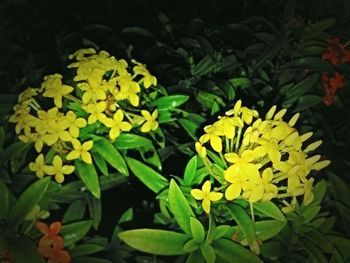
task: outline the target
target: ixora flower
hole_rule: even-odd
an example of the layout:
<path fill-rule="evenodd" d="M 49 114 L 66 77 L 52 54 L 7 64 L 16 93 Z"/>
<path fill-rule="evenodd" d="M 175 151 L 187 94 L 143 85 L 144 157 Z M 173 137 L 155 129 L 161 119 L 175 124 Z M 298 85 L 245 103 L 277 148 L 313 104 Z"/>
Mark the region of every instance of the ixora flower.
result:
<path fill-rule="evenodd" d="M 132 127 L 132 125 L 128 122 L 123 121 L 124 115 L 123 111 L 120 109 L 118 109 L 116 113 L 113 116 L 113 118 L 106 118 L 102 120 L 102 122 L 106 127 L 110 128 L 109 135 L 110 139 L 113 140 L 117 138 L 120 134 L 121 132 L 126 131 L 130 131 Z"/>
<path fill-rule="evenodd" d="M 39 241 L 38 246 L 38 251 L 41 256 L 48 258 L 47 262 L 54 263 L 67 263 L 71 262 L 71 257 L 68 252 L 64 250 L 64 242 L 63 238 L 59 235 L 62 226 L 61 222 L 57 221 L 48 226 L 44 223 L 40 222 L 36 223 L 37 228 L 43 235 Z"/>
<path fill-rule="evenodd" d="M 92 158 L 90 152 L 89 154 L 89 150 L 91 150 L 93 146 L 93 141 L 91 140 L 87 141 L 82 144 L 81 143 L 79 140 L 75 139 L 71 142 L 74 149 L 70 152 L 69 153 L 66 158 L 67 160 L 82 159 L 85 163 L 90 164 L 92 163 Z"/>
<path fill-rule="evenodd" d="M 145 132 L 144 133 L 148 132 L 152 130 L 156 130 L 158 127 L 158 123 L 156 120 L 158 116 L 158 111 L 157 109 L 153 111 L 152 116 L 149 111 L 143 110 L 142 109 L 141 113 L 145 120 L 145 122 L 141 127 L 141 132 Z"/>
<path fill-rule="evenodd" d="M 287 122 L 283 120 L 288 110 L 284 109 L 276 112 L 277 107 L 273 106 L 267 113 L 264 119 L 260 118 L 258 112 L 243 106 L 241 101 L 237 101 L 232 110 L 227 111 L 225 116 L 221 117 L 214 123 L 204 128 L 205 134 L 201 136 L 195 146 L 198 154 L 203 160 L 210 176 L 221 185 L 218 189 L 223 190 L 227 200 L 244 199 L 251 203 L 270 200 L 276 198 L 288 207 L 283 211 L 291 211 L 296 203 L 296 197 L 303 196 L 304 204 L 308 205 L 313 199 L 312 186 L 314 179 L 308 177 L 312 171 L 319 171 L 330 164 L 330 160 L 321 160 L 321 156 L 312 154 L 323 142 L 320 140 L 306 144 L 307 140 L 311 138 L 312 131 L 301 135 L 298 130 L 294 127 L 300 115 L 296 114 Z M 198 200 L 203 200 L 203 208 L 208 214 L 210 205 L 210 189 L 209 179 L 201 189 L 192 189 L 191 194 Z M 216 159 L 206 153 L 206 145 L 209 141 L 213 150 L 219 154 Z M 221 159 L 219 164 L 218 159 Z"/>
<path fill-rule="evenodd" d="M 213 191 L 211 191 L 211 184 L 209 180 L 207 180 L 203 185 L 201 190 L 199 189 L 192 189 L 191 191 L 191 195 L 197 200 L 202 200 L 202 205 L 203 209 L 206 213 L 210 213 L 211 202 L 219 201 L 223 196 L 223 195 L 224 194 Z"/>
<path fill-rule="evenodd" d="M 52 165 L 48 165 L 43 168 L 46 174 L 51 175 L 53 175 L 58 183 L 62 183 L 64 180 L 64 175 L 67 175 L 72 173 L 75 169 L 75 167 L 71 165 L 63 165 L 63 163 L 62 158 L 58 155 L 56 155 L 53 159 Z"/>
<path fill-rule="evenodd" d="M 156 130 L 158 126 L 158 110 L 154 108 L 145 110 L 141 105 L 147 105 L 146 101 L 157 84 L 157 79 L 147 69 L 145 65 L 133 60 L 130 66 L 125 59 L 118 60 L 107 52 L 89 48 L 78 50 L 69 58 L 75 60 L 68 66 L 72 71 L 73 84 L 68 85 L 63 75 L 57 73 L 45 76 L 39 88 L 29 87 L 18 96 L 17 104 L 13 107 L 14 112 L 8 120 L 15 125 L 15 131 L 19 140 L 25 143 L 33 143 L 38 155 L 35 160 L 29 164 L 29 168 L 39 179 L 46 175 L 52 175 L 58 183 L 64 182 L 64 176 L 71 173 L 75 170 L 73 165 L 64 164 L 65 159 L 69 161 L 79 159 L 88 164 L 94 163 L 90 152 L 93 146 L 93 141 L 84 141 L 83 137 L 91 130 L 114 141 L 123 132 L 127 132 L 137 127 L 144 133 Z M 50 164 L 44 162 L 51 160 L 52 155 L 55 156 Z M 124 120 L 125 116 L 129 121 Z"/>

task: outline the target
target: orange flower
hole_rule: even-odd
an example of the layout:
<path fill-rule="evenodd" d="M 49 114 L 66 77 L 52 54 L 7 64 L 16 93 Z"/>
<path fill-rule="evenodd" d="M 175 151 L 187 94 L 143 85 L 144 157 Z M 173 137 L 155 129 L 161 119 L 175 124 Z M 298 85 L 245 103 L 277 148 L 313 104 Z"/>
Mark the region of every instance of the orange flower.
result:
<path fill-rule="evenodd" d="M 337 71 L 334 76 L 330 77 L 328 73 L 323 73 L 321 77 L 322 81 L 323 88 L 325 93 L 323 100 L 326 105 L 329 106 L 333 104 L 335 95 L 338 89 L 342 88 L 344 85 L 344 75 L 340 75 Z"/>
<path fill-rule="evenodd" d="M 63 251 L 64 246 L 64 242 L 62 237 L 58 236 L 61 238 L 56 241 L 58 242 L 51 243 L 46 239 L 41 239 L 39 242 L 38 250 L 40 255 L 44 257 L 48 258 L 48 263 L 67 263 L 71 262 L 71 258 L 68 252 L 64 250 Z"/>
<path fill-rule="evenodd" d="M 60 221 L 56 221 L 49 226 L 44 223 L 38 222 L 36 225 L 40 232 L 44 234 L 39 241 L 38 246 L 38 251 L 40 255 L 48 259 L 47 263 L 67 263 L 71 262 L 71 258 L 68 252 L 64 250 L 64 242 L 63 238 L 59 235 L 62 226 Z"/>
<path fill-rule="evenodd" d="M 327 60 L 329 60 L 331 64 L 336 65 L 338 65 L 342 63 L 350 62 L 350 49 L 341 43 L 339 38 L 335 37 L 335 38 L 327 40 L 328 45 L 327 49 L 322 55 L 322 59 Z"/>

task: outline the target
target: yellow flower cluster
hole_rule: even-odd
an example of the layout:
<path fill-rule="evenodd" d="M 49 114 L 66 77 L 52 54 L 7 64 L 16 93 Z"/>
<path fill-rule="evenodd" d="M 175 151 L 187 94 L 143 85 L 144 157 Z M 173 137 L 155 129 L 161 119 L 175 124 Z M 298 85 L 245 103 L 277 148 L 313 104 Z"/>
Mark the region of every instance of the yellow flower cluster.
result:
<path fill-rule="evenodd" d="M 321 155 L 312 155 L 313 151 L 321 145 L 321 140 L 308 144 L 305 148 L 305 142 L 314 134 L 310 132 L 301 135 L 294 127 L 300 115 L 296 114 L 287 122 L 282 119 L 286 112 L 286 108 L 276 112 L 277 107 L 273 106 L 268 112 L 263 120 L 256 111 L 243 106 L 239 100 L 232 110 L 228 111 L 213 124 L 204 127 L 205 134 L 201 136 L 195 146 L 198 154 L 203 160 L 211 176 L 222 186 L 218 189 L 224 190 L 225 198 L 230 201 L 238 198 L 242 198 L 252 203 L 277 198 L 281 200 L 287 206 L 282 209 L 286 212 L 293 210 L 297 196 L 303 196 L 303 201 L 306 206 L 313 200 L 312 186 L 314 179 L 307 177 L 312 170 L 319 170 L 329 165 L 330 160 L 321 160 Z M 213 150 L 221 157 L 221 169 L 207 153 L 206 143 L 209 143 Z M 198 201 L 202 194 L 192 190 L 192 194 Z M 210 187 L 203 185 L 203 193 L 210 192 Z M 286 199 L 293 199 L 289 204 Z M 213 200 L 208 197 L 206 202 Z M 206 203 L 205 211 L 209 207 Z"/>
<path fill-rule="evenodd" d="M 146 110 L 139 109 L 142 92 L 141 87 L 147 89 L 157 84 L 156 78 L 150 74 L 144 65 L 132 59 L 132 67 L 124 60 L 118 60 L 104 51 L 96 52 L 93 48 L 79 50 L 69 57 L 75 61 L 67 67 L 76 69 L 76 74 L 74 78 L 75 84 L 71 86 L 63 84 L 63 76 L 59 74 L 53 74 L 45 77 L 40 88 L 28 88 L 19 95 L 18 102 L 14 107 L 14 114 L 10 117 L 9 121 L 16 124 L 15 130 L 20 140 L 26 143 L 34 143 L 38 156 L 35 162 L 31 163 L 29 167 L 40 178 L 46 174 L 54 176 L 57 182 L 62 183 L 65 175 L 74 172 L 74 166 L 62 164 L 65 162 L 76 159 L 80 159 L 89 165 L 93 162 L 89 151 L 93 148 L 93 140 L 80 141 L 79 137 L 81 128 L 100 122 L 108 131 L 108 135 L 111 140 L 116 139 L 121 132 L 130 131 L 133 127 L 141 125 L 140 131 L 145 133 L 158 128 L 157 118 L 158 114 L 157 108 L 151 113 Z M 55 155 L 50 165 L 45 163 L 45 146 L 55 151 Z M 82 114 L 77 111 L 70 110 L 69 103 L 76 103 L 86 114 Z M 127 108 L 133 112 L 127 112 Z M 132 74 L 129 73 L 131 67 Z"/>

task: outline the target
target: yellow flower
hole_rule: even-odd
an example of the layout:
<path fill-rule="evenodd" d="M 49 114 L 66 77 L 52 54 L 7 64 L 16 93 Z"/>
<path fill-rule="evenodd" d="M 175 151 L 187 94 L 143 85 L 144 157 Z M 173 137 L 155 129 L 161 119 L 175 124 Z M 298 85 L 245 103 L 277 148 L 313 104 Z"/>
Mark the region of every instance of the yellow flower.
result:
<path fill-rule="evenodd" d="M 124 115 L 122 110 L 120 109 L 118 109 L 116 113 L 113 115 L 113 119 L 111 118 L 106 118 L 102 120 L 102 122 L 106 127 L 110 128 L 109 135 L 110 139 L 113 140 L 119 136 L 122 131 L 130 131 L 132 127 L 132 126 L 130 123 L 123 121 Z"/>
<path fill-rule="evenodd" d="M 236 127 L 242 128 L 244 125 L 241 119 L 237 117 L 230 117 L 225 116 L 221 117 L 218 117 L 221 119 L 213 124 L 217 127 L 221 127 L 222 132 L 222 136 L 223 135 L 230 139 L 233 139 L 235 136 Z"/>
<path fill-rule="evenodd" d="M 136 75 L 143 75 L 143 78 L 139 81 L 142 81 L 144 86 L 146 89 L 153 85 L 157 85 L 157 79 L 153 75 L 152 76 L 148 70 L 147 71 L 146 65 L 140 63 L 134 60 L 131 61 L 135 64 L 137 65 L 133 67 L 133 70 Z"/>
<path fill-rule="evenodd" d="M 26 132 L 30 131 L 31 127 L 35 127 L 38 123 L 38 119 L 32 115 L 30 113 L 30 107 L 20 104 L 15 104 L 14 109 L 15 113 L 9 118 L 9 122 L 14 123 L 16 123 L 15 131 L 17 135 L 18 134 L 23 130 Z"/>
<path fill-rule="evenodd" d="M 59 155 L 55 155 L 53 159 L 52 165 L 49 165 L 44 167 L 44 171 L 49 175 L 53 175 L 58 183 L 63 183 L 64 181 L 64 175 L 67 175 L 72 173 L 75 169 L 75 167 L 71 165 L 63 165 L 63 162 L 60 156 Z"/>
<path fill-rule="evenodd" d="M 241 110 L 242 115 L 242 119 L 245 123 L 250 124 L 252 123 L 253 117 L 256 117 L 256 119 L 259 115 L 257 111 L 256 110 L 252 110 L 246 107 L 241 107 L 240 112 Z"/>
<path fill-rule="evenodd" d="M 29 169 L 34 172 L 36 172 L 36 176 L 39 178 L 43 178 L 43 177 L 45 173 L 44 169 L 45 165 L 44 156 L 45 155 L 41 154 L 36 158 L 35 162 L 33 162 L 29 163 Z"/>
<path fill-rule="evenodd" d="M 95 49 L 91 48 L 87 48 L 83 49 L 80 49 L 76 51 L 76 52 L 71 55 L 69 55 L 69 59 L 71 59 L 75 58 L 79 61 L 84 59 L 86 54 L 87 55 L 96 54 L 96 53 Z"/>
<path fill-rule="evenodd" d="M 203 159 L 205 158 L 207 154 L 206 149 L 200 142 L 196 142 L 195 144 L 195 148 L 199 156 Z"/>
<path fill-rule="evenodd" d="M 70 111 L 66 113 L 66 118 L 69 123 L 69 132 L 73 138 L 77 138 L 79 135 L 79 128 L 81 128 L 85 127 L 87 123 L 85 119 L 81 118 L 76 118 L 76 116 L 74 112 L 72 111 Z"/>
<path fill-rule="evenodd" d="M 67 120 L 63 115 L 61 118 L 57 118 L 53 120 L 48 121 L 47 126 L 47 132 L 46 134 L 42 136 L 42 139 L 46 144 L 50 146 L 57 142 L 60 138 L 63 141 L 69 141 L 73 138 L 72 137 L 68 131 L 66 130 L 69 126 L 69 122 Z"/>
<path fill-rule="evenodd" d="M 144 118 L 146 122 L 142 125 L 141 130 L 141 132 L 148 132 L 151 130 L 156 130 L 158 127 L 158 123 L 156 120 L 158 116 L 158 111 L 159 110 L 155 109 L 152 114 L 152 115 L 146 110 L 141 110 L 141 113 Z"/>
<path fill-rule="evenodd" d="M 229 187 L 226 189 L 225 194 L 225 198 L 230 201 L 239 197 L 242 191 L 242 188 L 247 181 L 247 178 L 244 177 L 240 174 L 238 174 L 234 176 L 231 175 L 233 174 L 228 173 L 227 170 L 223 172 L 225 173 L 224 174 L 225 180 L 230 183 L 231 183 Z"/>
<path fill-rule="evenodd" d="M 116 79 L 120 88 L 120 91 L 115 95 L 115 99 L 119 100 L 128 99 L 132 106 L 136 106 L 135 107 L 139 105 L 139 96 L 136 94 L 140 92 L 140 87 L 138 83 L 134 81 L 133 80 L 130 75 L 124 75 L 116 77 Z"/>
<path fill-rule="evenodd" d="M 217 152 L 221 152 L 222 150 L 222 141 L 220 137 L 219 136 L 222 132 L 214 125 L 209 125 L 205 127 L 204 130 L 206 133 L 199 138 L 199 142 L 202 144 L 207 143 L 205 142 L 210 141 L 210 144 L 213 149 Z"/>
<path fill-rule="evenodd" d="M 85 106 L 83 106 L 83 109 L 90 114 L 88 118 L 88 124 L 92 124 L 96 122 L 97 120 L 102 121 L 107 116 L 103 113 L 106 109 L 106 105 L 107 106 L 105 101 L 101 101 L 97 103 L 91 103 Z"/>
<path fill-rule="evenodd" d="M 246 150 L 239 156 L 238 154 L 234 153 L 227 153 L 224 155 L 226 160 L 231 163 L 233 163 L 226 171 L 226 177 L 228 178 L 233 177 L 237 175 L 240 175 L 250 180 L 255 180 L 260 177 L 259 172 L 260 164 L 255 164 L 251 163 L 255 160 L 255 155 L 253 151 L 251 150 Z"/>
<path fill-rule="evenodd" d="M 256 178 L 259 180 L 257 181 L 249 181 L 243 184 L 242 188 L 244 192 L 241 196 L 246 199 L 250 202 L 253 203 L 261 200 L 266 201 L 270 200 L 277 195 L 278 191 L 278 190 L 277 186 L 273 185 L 271 182 L 273 178 L 273 173 L 271 168 L 266 168 L 263 173 L 261 178 Z"/>
<path fill-rule="evenodd" d="M 42 85 L 45 91 L 44 90 L 43 96 L 46 97 L 53 98 L 54 100 L 55 105 L 59 108 L 63 107 L 62 106 L 62 97 L 70 93 L 74 90 L 73 87 L 66 85 L 62 85 L 62 76 L 59 74 L 56 74 L 52 75 L 46 76 Z"/>
<path fill-rule="evenodd" d="M 29 212 L 25 218 L 25 220 L 30 221 L 37 221 L 39 219 L 44 219 L 48 218 L 50 214 L 49 212 L 44 210 L 40 210 L 40 206 L 39 205 L 35 205 L 33 209 Z"/>
<path fill-rule="evenodd" d="M 98 101 L 99 100 L 105 100 L 107 96 L 105 91 L 101 85 L 102 85 L 102 78 L 104 74 L 103 70 L 94 69 L 89 75 L 87 80 L 88 82 L 79 83 L 78 86 L 80 89 L 84 91 L 82 98 L 83 104 L 87 104 L 91 101 L 94 103 Z"/>
<path fill-rule="evenodd" d="M 272 162 L 275 163 L 279 161 L 280 161 L 281 155 L 281 154 L 278 148 L 278 144 L 276 139 L 267 140 L 262 138 L 260 138 L 256 141 L 261 145 L 257 147 L 253 150 L 255 155 L 258 157 L 263 157 L 267 154 Z"/>
<path fill-rule="evenodd" d="M 56 107 L 53 108 L 49 109 L 47 112 L 43 110 L 38 110 L 37 113 L 39 120 L 36 126 L 35 125 L 35 130 L 41 135 L 43 135 L 47 133 L 49 129 L 49 123 L 58 118 L 58 108 Z"/>
<path fill-rule="evenodd" d="M 91 155 L 88 151 L 93 147 L 93 141 L 91 140 L 87 141 L 82 144 L 81 144 L 79 140 L 75 139 L 74 138 L 71 142 L 74 149 L 67 155 L 66 159 L 68 160 L 72 160 L 80 158 L 81 159 L 86 163 L 88 164 L 92 164 L 92 159 Z"/>
<path fill-rule="evenodd" d="M 197 200 L 202 200 L 202 206 L 205 212 L 208 213 L 210 212 L 211 201 L 216 202 L 214 201 L 219 201 L 223 196 L 223 194 L 218 192 L 212 191 L 211 190 L 211 184 L 209 180 L 208 180 L 203 184 L 202 189 L 203 190 L 197 189 L 192 189 L 191 191 L 191 195 Z"/>

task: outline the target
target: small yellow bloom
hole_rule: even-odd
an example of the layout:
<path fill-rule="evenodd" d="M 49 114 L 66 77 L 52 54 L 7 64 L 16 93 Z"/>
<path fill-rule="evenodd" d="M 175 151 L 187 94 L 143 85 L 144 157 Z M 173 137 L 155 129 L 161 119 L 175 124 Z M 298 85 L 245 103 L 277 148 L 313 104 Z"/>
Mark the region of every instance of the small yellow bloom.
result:
<path fill-rule="evenodd" d="M 39 205 L 35 205 L 33 209 L 29 212 L 25 218 L 25 220 L 30 221 L 37 221 L 39 219 L 44 219 L 48 218 L 50 214 L 49 212 L 44 210 L 40 210 L 40 206 Z"/>
<path fill-rule="evenodd" d="M 214 125 L 209 125 L 205 127 L 204 130 L 206 133 L 199 138 L 199 142 L 202 144 L 207 143 L 205 142 L 210 141 L 210 144 L 213 149 L 217 152 L 221 152 L 222 150 L 222 141 L 219 135 L 223 133 Z"/>
<path fill-rule="evenodd" d="M 122 131 L 130 131 L 132 127 L 132 126 L 130 123 L 123 121 L 124 115 L 123 111 L 120 109 L 118 109 L 116 113 L 113 115 L 113 119 L 111 118 L 106 118 L 102 120 L 102 122 L 106 127 L 110 128 L 109 135 L 110 139 L 113 140 L 119 136 Z"/>
<path fill-rule="evenodd" d="M 86 163 L 88 164 L 92 164 L 92 158 L 90 153 L 89 152 L 93 146 L 93 141 L 91 140 L 87 141 L 82 144 L 81 144 L 79 140 L 75 139 L 73 139 L 72 142 L 71 142 L 74 149 L 67 155 L 66 159 L 68 160 L 72 160 L 80 158 L 81 159 Z"/>
<path fill-rule="evenodd" d="M 53 175 L 58 183 L 63 183 L 64 181 L 64 175 L 67 175 L 72 173 L 75 169 L 75 167 L 71 165 L 63 165 L 63 162 L 60 156 L 59 155 L 55 155 L 53 159 L 52 165 L 49 165 L 44 167 L 44 171 L 49 175 Z"/>
<path fill-rule="evenodd" d="M 69 123 L 69 132 L 73 138 L 77 138 L 79 135 L 79 129 L 85 127 L 87 123 L 85 119 L 81 118 L 76 118 L 76 116 L 74 112 L 73 111 L 69 111 L 66 115 L 66 118 Z"/>
<path fill-rule="evenodd" d="M 140 89 L 141 91 L 139 84 L 132 79 L 130 75 L 124 75 L 116 77 L 116 79 L 120 88 L 120 91 L 115 95 L 115 99 L 117 100 L 121 100 L 128 99 L 132 106 L 138 107 L 139 103 L 139 96 L 136 94 L 140 92 Z"/>
<path fill-rule="evenodd" d="M 142 81 L 144 86 L 146 89 L 153 85 L 157 85 L 157 79 L 153 75 L 152 76 L 148 70 L 147 71 L 146 65 L 140 63 L 134 60 L 131 61 L 135 64 L 137 65 L 133 67 L 133 70 L 136 75 L 143 75 L 143 78 L 139 81 Z"/>
<path fill-rule="evenodd" d="M 200 142 L 196 142 L 195 144 L 195 148 L 199 156 L 203 159 L 205 158 L 207 154 L 206 149 Z"/>
<path fill-rule="evenodd" d="M 74 90 L 73 87 L 66 85 L 62 85 L 62 76 L 59 74 L 56 74 L 52 75 L 46 76 L 42 85 L 45 91 L 44 90 L 43 96 L 46 97 L 53 98 L 54 100 L 55 105 L 59 108 L 63 107 L 62 106 L 62 97 L 70 93 Z"/>
<path fill-rule="evenodd" d="M 83 106 L 83 109 L 90 114 L 88 118 L 88 124 L 92 124 L 96 122 L 97 120 L 102 121 L 107 116 L 104 114 L 104 110 L 105 112 L 107 106 L 105 101 L 101 101 L 97 103 L 91 103 L 85 106 Z"/>
<path fill-rule="evenodd" d="M 223 194 L 218 192 L 212 191 L 211 190 L 211 184 L 209 180 L 208 180 L 203 184 L 202 189 L 203 190 L 197 189 L 192 189 L 191 191 L 191 195 L 197 200 L 202 200 L 202 206 L 205 212 L 208 213 L 210 212 L 211 201 L 216 202 L 214 201 L 219 201 L 223 196 Z"/>
<path fill-rule="evenodd" d="M 152 114 L 152 115 L 146 110 L 141 110 L 141 113 L 144 118 L 146 122 L 141 126 L 141 132 L 145 132 L 144 133 L 151 131 L 149 130 L 156 130 L 158 127 L 159 126 L 157 121 L 156 120 L 158 116 L 158 111 L 159 110 L 155 109 Z"/>
<path fill-rule="evenodd" d="M 36 158 L 35 162 L 33 162 L 29 163 L 29 169 L 32 171 L 36 172 L 36 176 L 39 178 L 43 178 L 44 174 L 45 174 L 44 169 L 45 165 L 44 156 L 45 155 L 41 154 Z"/>

